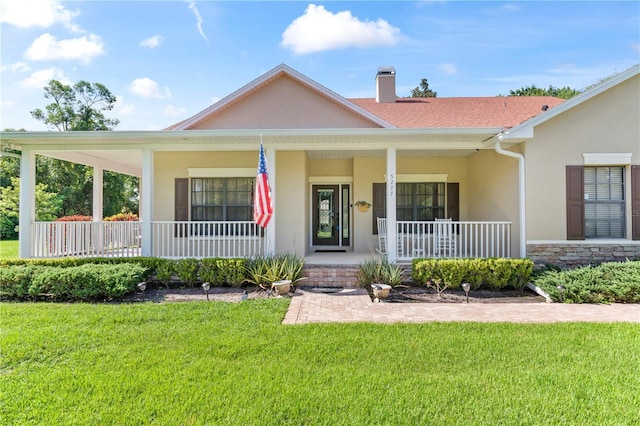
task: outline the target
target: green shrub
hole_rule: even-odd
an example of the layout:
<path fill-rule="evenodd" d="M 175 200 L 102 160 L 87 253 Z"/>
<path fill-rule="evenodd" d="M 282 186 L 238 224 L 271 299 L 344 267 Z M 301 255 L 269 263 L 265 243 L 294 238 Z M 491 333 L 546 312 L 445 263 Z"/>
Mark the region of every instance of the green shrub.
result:
<path fill-rule="evenodd" d="M 363 263 L 360 264 L 357 277 L 360 287 L 365 287 L 374 283 L 382 283 L 387 284 L 393 287 L 400 285 L 402 282 L 404 272 L 401 266 L 389 261 L 386 257 L 380 260 L 375 258 L 366 259 Z"/>
<path fill-rule="evenodd" d="M 0 298 L 7 299 L 22 299 L 27 297 L 29 293 L 28 292 L 33 276 L 42 267 L 30 266 L 14 266 L 6 268 L 0 268 Z"/>
<path fill-rule="evenodd" d="M 486 260 L 488 268 L 488 272 L 486 276 L 487 281 L 486 283 L 489 289 L 494 290 L 502 289 L 508 286 L 511 280 L 512 270 L 510 259 L 498 258 L 490 258 Z"/>
<path fill-rule="evenodd" d="M 640 303 L 640 261 L 619 262 L 605 263 L 598 266 L 588 266 L 566 271 L 548 271 L 543 273 L 535 279 L 535 284 L 546 292 L 556 301 L 560 300 L 558 286 L 565 286 L 563 301 L 567 303 Z"/>
<path fill-rule="evenodd" d="M 265 277 L 267 273 L 267 268 L 268 256 L 259 255 L 251 258 L 246 261 L 245 267 L 245 271 L 246 281 L 255 285 L 265 288 L 271 284 L 266 282 Z"/>
<path fill-rule="evenodd" d="M 120 257 L 116 258 L 96 257 L 92 258 L 62 257 L 64 258 L 40 259 L 0 259 L 0 268 L 12 266 L 27 266 L 25 265 L 42 266 L 71 267 L 80 266 L 86 264 L 137 264 L 146 268 L 146 275 L 150 276 L 165 259 L 153 257 Z"/>
<path fill-rule="evenodd" d="M 486 283 L 488 279 L 487 277 L 489 273 L 488 265 L 485 259 L 477 258 L 472 258 L 470 259 L 464 259 L 464 261 L 466 272 L 464 282 L 468 282 L 473 290 L 476 290 L 480 288 L 485 281 Z"/>
<path fill-rule="evenodd" d="M 439 278 L 448 288 L 460 288 L 463 279 L 467 273 L 466 268 L 466 262 L 462 259 L 443 259 L 438 262 L 438 266 L 436 274 L 436 278 Z"/>
<path fill-rule="evenodd" d="M 245 259 L 211 258 L 203 258 L 201 264 L 199 274 L 202 281 L 209 282 L 213 285 L 222 285 L 227 284 L 236 287 L 240 287 L 245 280 L 246 263 Z"/>
<path fill-rule="evenodd" d="M 288 254 L 255 256 L 245 261 L 245 279 L 246 281 L 259 286 L 265 289 L 270 287 L 273 282 L 281 280 L 291 280 L 294 285 L 304 279 L 302 272 L 304 264 L 303 258 L 296 255 Z"/>
<path fill-rule="evenodd" d="M 196 258 L 185 258 L 183 259 L 178 259 L 175 263 L 175 271 L 182 282 L 183 282 L 191 287 L 193 287 L 198 280 L 199 262 Z"/>
<path fill-rule="evenodd" d="M 169 285 L 175 271 L 175 261 L 171 259 L 161 259 L 161 262 L 158 262 L 155 268 L 153 277 L 157 281 L 164 285 L 167 289 Z"/>
<path fill-rule="evenodd" d="M 110 299 L 122 296 L 135 290 L 137 283 L 143 279 L 147 268 L 134 264 L 112 265 L 95 265 L 87 264 L 83 266 L 63 268 L 50 266 L 35 268 L 28 289 L 28 295 L 34 297 L 46 296 L 56 300 L 73 300 L 86 301 Z M 13 267 L 9 269 L 21 267 Z"/>
<path fill-rule="evenodd" d="M 433 287 L 440 293 L 447 288 L 459 288 L 462 282 L 469 282 L 474 290 L 484 287 L 494 290 L 502 289 L 506 287 L 523 288 L 531 277 L 533 269 L 533 262 L 527 259 L 490 258 L 486 259 L 473 258 L 471 259 L 414 259 L 412 265 L 412 278 L 416 283 Z"/>

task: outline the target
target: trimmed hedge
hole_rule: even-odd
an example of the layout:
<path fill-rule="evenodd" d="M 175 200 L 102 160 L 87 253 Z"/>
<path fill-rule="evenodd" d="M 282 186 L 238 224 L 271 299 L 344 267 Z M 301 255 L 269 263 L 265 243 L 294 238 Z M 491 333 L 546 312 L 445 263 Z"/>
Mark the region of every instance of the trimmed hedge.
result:
<path fill-rule="evenodd" d="M 201 262 L 199 273 L 200 277 L 203 282 L 209 282 L 213 285 L 218 286 L 226 284 L 235 287 L 240 287 L 245 280 L 246 270 L 246 260 L 239 258 L 235 259 L 219 258 L 203 258 Z"/>
<path fill-rule="evenodd" d="M 134 264 L 108 265 L 104 264 L 98 265 L 87 264 L 80 266 L 67 267 L 39 266 L 14 266 L 0 269 L 0 297 L 11 299 L 17 299 L 46 297 L 56 300 L 70 300 L 83 301 L 106 300 L 122 296 L 135 290 L 138 283 L 142 281 L 147 271 L 145 267 Z"/>
<path fill-rule="evenodd" d="M 618 263 L 614 262 L 601 264 L 597 266 L 588 266 L 566 271 L 548 271 L 543 273 L 535 280 L 535 284 L 546 292 L 556 301 L 560 301 L 558 286 L 564 286 L 563 302 L 568 303 L 640 303 L 640 261 L 628 261 Z"/>
<path fill-rule="evenodd" d="M 421 285 L 434 286 L 440 292 L 447 288 L 459 288 L 463 282 L 469 282 L 474 290 L 484 287 L 494 290 L 506 288 L 522 289 L 530 279 L 533 271 L 533 262 L 527 259 L 489 258 L 483 259 L 472 258 L 468 259 L 414 259 L 412 263 L 412 280 Z"/>

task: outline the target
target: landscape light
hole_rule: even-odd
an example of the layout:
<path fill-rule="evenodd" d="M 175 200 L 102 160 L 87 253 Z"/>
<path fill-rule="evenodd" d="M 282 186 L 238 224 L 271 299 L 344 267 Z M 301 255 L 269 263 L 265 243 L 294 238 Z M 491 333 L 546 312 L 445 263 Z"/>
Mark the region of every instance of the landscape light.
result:
<path fill-rule="evenodd" d="M 462 284 L 462 287 L 466 294 L 466 303 L 469 303 L 469 296 L 470 284 L 465 282 L 465 283 Z"/>
<path fill-rule="evenodd" d="M 211 286 L 210 282 L 206 282 L 202 284 L 202 287 L 205 292 L 207 300 L 208 302 L 209 298 L 209 294 L 210 286 Z"/>

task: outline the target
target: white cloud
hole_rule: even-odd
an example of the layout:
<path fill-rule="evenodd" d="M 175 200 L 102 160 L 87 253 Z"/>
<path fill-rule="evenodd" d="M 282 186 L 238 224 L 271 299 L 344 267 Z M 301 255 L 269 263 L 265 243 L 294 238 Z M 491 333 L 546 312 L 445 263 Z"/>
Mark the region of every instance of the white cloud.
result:
<path fill-rule="evenodd" d="M 49 68 L 33 72 L 30 76 L 21 82 L 21 86 L 27 88 L 36 88 L 41 89 L 45 87 L 52 79 L 58 80 L 62 83 L 66 85 L 70 85 L 71 81 L 64 73 L 61 69 L 54 67 Z"/>
<path fill-rule="evenodd" d="M 186 108 L 182 107 L 179 108 L 172 105 L 167 105 L 162 113 L 166 116 L 172 116 L 172 117 L 184 115 L 186 112 Z"/>
<path fill-rule="evenodd" d="M 124 97 L 119 95 L 116 96 L 116 101 L 114 105 L 114 111 L 117 116 L 130 115 L 135 111 L 135 107 L 133 104 L 129 104 L 125 103 Z"/>
<path fill-rule="evenodd" d="M 328 50 L 352 47 L 365 48 L 384 46 L 393 46 L 397 44 L 404 38 L 400 30 L 381 18 L 376 21 L 362 21 L 352 15 L 350 11 L 342 11 L 334 14 L 326 10 L 323 6 L 310 4 L 303 15 L 295 19 L 282 34 L 281 46 L 290 50 L 297 54 L 306 54 Z"/>
<path fill-rule="evenodd" d="M 156 35 L 151 37 L 150 37 L 141 41 L 140 44 L 141 47 L 146 47 L 152 49 L 159 46 L 164 41 L 164 37 L 160 35 Z"/>
<path fill-rule="evenodd" d="M 195 1 L 189 1 L 189 5 L 188 6 L 189 8 L 193 13 L 196 18 L 198 30 L 200 34 L 208 43 L 208 39 L 204 31 L 202 26 L 204 22 L 203 18 L 202 18 L 198 9 Z"/>
<path fill-rule="evenodd" d="M 131 92 L 135 94 L 144 98 L 170 98 L 171 94 L 169 89 L 170 88 L 166 87 L 161 91 L 158 83 L 151 79 L 150 80 L 148 77 L 135 79 L 130 85 Z"/>
<path fill-rule="evenodd" d="M 0 100 L 0 106 L 5 107 L 11 107 L 15 105 L 15 102 L 12 100 Z"/>
<path fill-rule="evenodd" d="M 458 71 L 454 64 L 448 63 L 443 63 L 438 66 L 438 68 L 446 74 L 450 75 L 454 75 L 458 73 Z"/>
<path fill-rule="evenodd" d="M 57 0 L 3 0 L 0 3 L 0 23 L 7 23 L 20 28 L 39 27 L 48 27 L 57 23 L 61 23 L 72 28 L 76 28 L 72 21 L 75 17 L 79 15 L 79 11 L 72 11 L 68 10 Z"/>
<path fill-rule="evenodd" d="M 631 48 L 632 46 L 632 48 L 636 53 L 640 53 L 640 43 L 632 43 Z"/>
<path fill-rule="evenodd" d="M 28 64 L 24 62 L 18 62 L 16 63 L 7 65 L 0 67 L 0 71 L 2 72 L 6 71 L 10 71 L 14 73 L 19 72 L 25 72 L 30 70 L 30 68 Z"/>
<path fill-rule="evenodd" d="M 92 34 L 87 35 L 77 38 L 62 40 L 58 40 L 49 33 L 45 33 L 36 39 L 24 53 L 25 58 L 36 61 L 55 60 L 78 60 L 86 64 L 90 63 L 92 59 L 105 53 L 104 44 L 99 36 Z"/>

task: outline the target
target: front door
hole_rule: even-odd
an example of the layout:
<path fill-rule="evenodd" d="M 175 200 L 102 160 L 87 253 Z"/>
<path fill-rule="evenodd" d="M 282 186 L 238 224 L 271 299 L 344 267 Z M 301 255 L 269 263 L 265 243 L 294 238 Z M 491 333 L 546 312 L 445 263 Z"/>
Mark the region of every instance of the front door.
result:
<path fill-rule="evenodd" d="M 312 220 L 313 234 L 313 246 L 324 246 L 347 247 L 350 245 L 350 194 L 348 185 L 312 185 L 312 201 L 313 216 Z"/>

